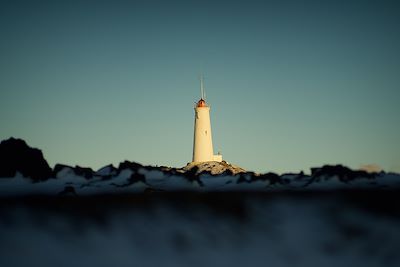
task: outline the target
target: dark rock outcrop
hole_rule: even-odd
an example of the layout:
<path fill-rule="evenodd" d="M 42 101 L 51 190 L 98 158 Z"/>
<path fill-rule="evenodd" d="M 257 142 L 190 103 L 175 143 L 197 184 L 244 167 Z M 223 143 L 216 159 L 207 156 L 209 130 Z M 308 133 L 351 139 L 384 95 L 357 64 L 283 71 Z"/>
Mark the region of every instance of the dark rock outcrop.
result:
<path fill-rule="evenodd" d="M 56 164 L 53 169 L 53 177 L 56 177 L 59 172 L 65 168 L 73 169 L 73 167 L 67 165 L 61 164 Z"/>
<path fill-rule="evenodd" d="M 47 162 L 44 158 L 41 150 L 34 148 L 29 147 L 24 140 L 16 139 L 11 137 L 10 139 L 4 140 L 0 143 L 0 177 L 11 177 L 15 176 L 16 172 L 20 172 L 23 176 L 31 178 L 34 182 L 45 180 L 51 177 L 52 171 Z"/>
<path fill-rule="evenodd" d="M 62 164 L 56 164 L 53 170 L 53 177 L 57 177 L 57 174 L 64 169 L 69 169 L 77 176 L 79 176 L 89 179 L 93 178 L 94 174 L 94 172 L 91 168 L 87 167 L 83 167 L 77 166 L 74 167 Z"/>
<path fill-rule="evenodd" d="M 317 168 L 311 168 L 311 178 L 310 182 L 312 182 L 319 179 L 320 178 L 324 177 L 328 178 L 337 177 L 338 180 L 345 183 L 349 182 L 353 180 L 362 178 L 371 179 L 375 178 L 375 174 L 373 173 L 369 173 L 365 171 L 355 171 L 341 165 L 324 165 L 323 167 Z"/>
<path fill-rule="evenodd" d="M 127 169 L 129 169 L 133 171 L 137 171 L 139 168 L 144 167 L 141 164 L 134 162 L 125 161 L 120 163 L 117 169 L 117 176 L 122 170 Z"/>
<path fill-rule="evenodd" d="M 146 178 L 143 174 L 137 173 L 132 173 L 132 174 L 128 180 L 129 184 L 132 184 L 137 182 L 141 182 L 146 183 L 146 179 L 144 178 Z"/>
<path fill-rule="evenodd" d="M 188 181 L 193 182 L 197 182 L 200 186 L 204 186 L 203 182 L 199 179 L 198 170 L 198 166 L 194 166 L 194 167 L 185 172 L 184 175 Z"/>
<path fill-rule="evenodd" d="M 103 180 L 108 180 L 112 178 L 117 172 L 117 169 L 111 164 L 110 164 L 101 168 L 94 173 L 97 176 L 101 176 Z"/>
<path fill-rule="evenodd" d="M 81 176 L 87 178 L 85 179 L 89 179 L 93 178 L 93 174 L 94 174 L 93 170 L 91 168 L 85 167 L 75 166 L 74 170 L 73 168 L 75 174 L 78 176 Z"/>

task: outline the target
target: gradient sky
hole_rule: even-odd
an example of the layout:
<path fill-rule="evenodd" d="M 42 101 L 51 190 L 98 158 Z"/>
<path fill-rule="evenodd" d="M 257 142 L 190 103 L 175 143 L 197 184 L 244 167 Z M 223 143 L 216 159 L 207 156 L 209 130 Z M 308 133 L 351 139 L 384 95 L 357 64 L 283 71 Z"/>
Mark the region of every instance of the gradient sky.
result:
<path fill-rule="evenodd" d="M 0 140 L 12 136 L 24 139 L 32 146 L 40 148 L 51 165 L 60 163 L 98 168 L 107 164 L 128 160 L 153 165 L 183 166 L 191 160 L 194 116 L 193 104 L 200 96 L 198 78 L 200 71 L 204 72 L 206 93 L 211 109 L 214 150 L 222 152 L 224 159 L 248 170 L 286 172 L 306 170 L 314 166 L 340 163 L 355 168 L 372 163 L 377 164 L 389 171 L 400 171 L 400 4 L 396 1 L 109 1 L 0 1 Z"/>

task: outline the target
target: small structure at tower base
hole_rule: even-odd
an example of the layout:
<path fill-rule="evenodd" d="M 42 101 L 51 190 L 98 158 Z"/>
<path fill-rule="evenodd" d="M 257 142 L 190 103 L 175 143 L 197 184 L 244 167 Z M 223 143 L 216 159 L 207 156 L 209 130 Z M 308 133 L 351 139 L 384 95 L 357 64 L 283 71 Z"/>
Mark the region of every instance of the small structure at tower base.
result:
<path fill-rule="evenodd" d="M 214 160 L 212 161 L 220 162 L 224 161 L 222 159 L 222 155 L 218 154 L 217 155 L 213 155 Z"/>

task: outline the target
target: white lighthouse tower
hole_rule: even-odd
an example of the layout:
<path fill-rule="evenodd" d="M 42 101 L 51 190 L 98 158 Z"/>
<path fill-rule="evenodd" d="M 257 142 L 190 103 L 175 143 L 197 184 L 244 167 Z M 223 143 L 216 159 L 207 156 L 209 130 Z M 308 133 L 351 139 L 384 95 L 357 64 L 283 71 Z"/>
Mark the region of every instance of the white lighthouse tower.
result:
<path fill-rule="evenodd" d="M 213 151 L 212 136 L 210 118 L 210 108 L 207 104 L 205 100 L 205 94 L 203 84 L 203 80 L 201 76 L 200 80 L 201 98 L 196 104 L 194 108 L 195 110 L 194 134 L 193 151 L 193 156 L 192 161 L 196 163 L 201 162 L 215 161 L 220 162 L 222 161 L 222 155 L 214 155 Z"/>

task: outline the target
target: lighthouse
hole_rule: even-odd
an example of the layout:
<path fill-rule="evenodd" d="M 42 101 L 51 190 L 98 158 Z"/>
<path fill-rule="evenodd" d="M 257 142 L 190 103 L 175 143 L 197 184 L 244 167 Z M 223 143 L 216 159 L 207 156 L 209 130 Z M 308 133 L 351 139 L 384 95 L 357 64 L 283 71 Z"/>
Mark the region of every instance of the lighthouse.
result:
<path fill-rule="evenodd" d="M 214 155 L 213 151 L 212 134 L 211 130 L 210 113 L 210 108 L 205 99 L 205 95 L 203 83 L 203 79 L 204 78 L 200 77 L 200 84 L 201 96 L 200 100 L 196 103 L 194 108 L 195 112 L 194 131 L 193 151 L 193 155 L 192 162 L 196 163 L 201 162 L 215 161 L 220 162 L 222 161 L 222 155 Z"/>

